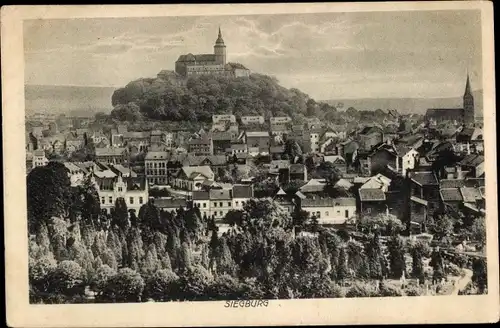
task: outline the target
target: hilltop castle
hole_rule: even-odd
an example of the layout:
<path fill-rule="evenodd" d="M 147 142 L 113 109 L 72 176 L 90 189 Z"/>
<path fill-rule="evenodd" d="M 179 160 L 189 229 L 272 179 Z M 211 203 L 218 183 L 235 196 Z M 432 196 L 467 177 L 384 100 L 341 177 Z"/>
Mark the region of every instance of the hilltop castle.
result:
<path fill-rule="evenodd" d="M 237 77 L 243 76 L 247 77 L 250 75 L 250 71 L 241 64 L 233 63 L 226 63 L 226 46 L 224 42 L 220 28 L 219 29 L 218 37 L 214 46 L 214 54 L 198 54 L 194 55 L 190 53 L 185 55 L 181 55 L 175 63 L 175 73 L 185 77 L 188 77 L 192 75 L 215 74 L 232 76 Z"/>
<path fill-rule="evenodd" d="M 469 75 L 467 73 L 467 78 L 466 82 L 465 91 L 463 97 L 463 108 L 436 108 L 428 109 L 425 116 L 426 121 L 435 123 L 446 122 L 455 122 L 463 124 L 468 125 L 474 124 L 475 119 L 475 115 L 474 100 L 471 90 Z"/>

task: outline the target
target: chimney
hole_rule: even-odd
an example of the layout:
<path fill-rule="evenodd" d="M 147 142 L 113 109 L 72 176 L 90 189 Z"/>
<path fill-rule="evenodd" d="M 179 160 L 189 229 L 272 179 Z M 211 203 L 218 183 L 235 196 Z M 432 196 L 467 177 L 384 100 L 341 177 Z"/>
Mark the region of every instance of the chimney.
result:
<path fill-rule="evenodd" d="M 456 179 L 463 179 L 463 173 L 460 165 L 456 165 Z"/>

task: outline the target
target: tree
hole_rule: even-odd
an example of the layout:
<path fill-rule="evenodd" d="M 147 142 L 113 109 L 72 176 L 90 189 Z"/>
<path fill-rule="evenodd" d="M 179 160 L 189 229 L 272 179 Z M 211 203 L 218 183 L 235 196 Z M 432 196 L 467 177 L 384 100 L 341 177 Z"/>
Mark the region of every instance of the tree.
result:
<path fill-rule="evenodd" d="M 82 279 L 83 275 L 82 269 L 78 263 L 71 261 L 67 260 L 60 262 L 54 270 L 50 272 L 49 276 L 47 278 L 49 281 L 49 286 L 47 289 L 53 293 L 57 294 L 59 293 L 66 296 L 72 296 L 83 293 Z"/>
<path fill-rule="evenodd" d="M 373 237 L 368 244 L 367 251 L 367 255 L 369 270 L 369 276 L 374 279 L 383 279 L 384 273 L 383 256 L 379 239 L 378 233 L 375 233 Z"/>
<path fill-rule="evenodd" d="M 143 278 L 135 271 L 129 268 L 123 268 L 118 271 L 116 275 L 111 276 L 107 281 L 107 283 L 103 289 L 99 299 L 100 301 L 117 302 L 136 302 L 141 301 L 141 297 L 144 289 L 145 284 Z"/>
<path fill-rule="evenodd" d="M 178 286 L 178 293 L 175 297 L 175 299 L 192 301 L 201 300 L 207 300 L 209 297 L 209 289 L 213 283 L 213 277 L 207 270 L 200 266 L 194 265 L 181 273 L 179 276 Z"/>
<path fill-rule="evenodd" d="M 108 284 L 109 280 L 115 275 L 116 275 L 116 270 L 113 269 L 107 265 L 101 265 L 96 271 L 94 275 L 90 284 L 90 288 L 96 292 L 97 292 L 99 298 L 102 294 Z"/>
<path fill-rule="evenodd" d="M 341 282 L 342 283 L 347 277 L 348 273 L 347 262 L 348 260 L 345 246 L 340 246 L 338 261 L 338 264 L 336 268 L 336 274 L 337 280 Z"/>
<path fill-rule="evenodd" d="M 427 243 L 420 241 L 416 241 L 410 245 L 410 251 L 412 258 L 412 276 L 419 279 L 420 284 L 423 284 L 424 280 L 424 273 L 423 258 L 427 256 L 430 252 L 430 249 Z"/>
<path fill-rule="evenodd" d="M 397 236 L 393 236 L 389 241 L 388 246 L 389 257 L 390 267 L 390 271 L 391 275 L 395 278 L 400 278 L 406 271 L 406 264 L 405 257 L 404 244 L 401 238 Z"/>
<path fill-rule="evenodd" d="M 430 232 L 439 240 L 444 238 L 448 236 L 453 233 L 453 221 L 451 217 L 447 214 L 440 214 L 438 213 L 434 215 L 433 220 L 428 223 L 428 227 Z"/>
<path fill-rule="evenodd" d="M 71 195 L 71 183 L 67 173 L 67 169 L 63 164 L 55 162 L 50 162 L 46 166 L 34 168 L 27 176 L 27 188 L 28 222 L 30 232 L 34 232 L 38 230 L 41 223 L 49 223 L 50 218 L 56 216 L 66 216 L 69 210 Z"/>
<path fill-rule="evenodd" d="M 210 298 L 214 300 L 230 300 L 241 299 L 244 293 L 243 289 L 244 287 L 240 282 L 231 275 L 224 274 L 216 276 L 213 285 L 210 286 L 209 291 Z"/>
<path fill-rule="evenodd" d="M 291 217 L 285 209 L 276 202 L 268 198 L 266 199 L 252 199 L 245 203 L 244 210 L 247 214 L 245 218 L 249 224 L 257 229 L 266 231 L 273 227 L 280 227 L 287 228 L 291 226 Z"/>
<path fill-rule="evenodd" d="M 284 154 L 288 155 L 288 159 L 294 161 L 296 157 L 299 157 L 303 155 L 303 152 L 299 144 L 294 140 L 290 139 L 285 141 L 284 148 Z"/>
<path fill-rule="evenodd" d="M 487 266 L 486 259 L 482 258 L 478 259 L 474 259 L 472 265 L 473 273 L 472 278 L 472 282 L 477 286 L 479 295 L 480 294 L 484 294 L 486 292 L 487 288 Z"/>
<path fill-rule="evenodd" d="M 179 278 L 175 273 L 169 270 L 162 269 L 157 271 L 147 279 L 144 292 L 144 296 L 147 298 L 150 298 L 156 301 L 167 301 L 172 299 L 172 297 L 175 293 L 174 289 L 177 287 L 177 283 Z"/>
<path fill-rule="evenodd" d="M 327 185 L 332 186 L 334 186 L 338 181 L 341 177 L 341 173 L 339 171 L 332 162 L 324 161 L 323 160 L 317 169 L 317 173 L 321 178 L 326 179 Z"/>
<path fill-rule="evenodd" d="M 128 228 L 129 224 L 128 217 L 128 212 L 126 203 L 124 198 L 122 197 L 118 197 L 115 202 L 115 205 L 114 210 L 112 214 L 112 225 L 118 227 L 124 231 Z"/>
<path fill-rule="evenodd" d="M 471 230 L 472 238 L 480 244 L 481 248 L 484 248 L 486 245 L 486 225 L 485 218 L 483 217 L 480 217 L 476 218 L 471 228 Z"/>

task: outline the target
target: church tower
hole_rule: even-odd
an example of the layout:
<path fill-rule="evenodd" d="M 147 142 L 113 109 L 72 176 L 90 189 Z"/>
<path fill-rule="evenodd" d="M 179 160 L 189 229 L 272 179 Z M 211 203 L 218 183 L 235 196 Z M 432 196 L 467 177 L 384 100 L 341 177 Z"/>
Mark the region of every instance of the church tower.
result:
<path fill-rule="evenodd" d="M 220 27 L 219 26 L 219 30 L 218 37 L 214 46 L 215 62 L 218 64 L 226 65 L 226 46 L 225 46 Z"/>
<path fill-rule="evenodd" d="M 475 120 L 474 103 L 473 95 L 472 95 L 470 83 L 469 74 L 467 74 L 467 78 L 465 90 L 463 98 L 464 121 L 465 124 L 473 124 Z"/>

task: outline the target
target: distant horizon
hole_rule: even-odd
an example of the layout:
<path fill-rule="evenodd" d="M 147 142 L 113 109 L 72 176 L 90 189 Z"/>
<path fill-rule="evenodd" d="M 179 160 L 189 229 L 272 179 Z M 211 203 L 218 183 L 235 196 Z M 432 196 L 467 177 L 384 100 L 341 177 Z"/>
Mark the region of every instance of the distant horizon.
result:
<path fill-rule="evenodd" d="M 459 97 L 456 95 L 452 96 L 430 97 L 405 97 L 401 96 L 399 97 L 395 96 L 387 97 L 362 97 L 352 98 L 348 97 L 342 98 L 322 99 L 318 99 L 312 98 L 316 101 L 325 101 L 338 100 L 336 99 L 342 100 L 346 100 L 369 99 L 435 99 L 454 98 Z M 87 85 L 65 84 L 35 84 L 25 83 L 25 86 L 31 86 L 54 87 L 70 87 L 93 88 L 98 88 L 117 89 L 125 87 L 123 86 L 117 86 L 95 85 Z M 482 88 L 476 89 L 472 87 L 472 92 L 479 92 L 484 90 Z"/>

